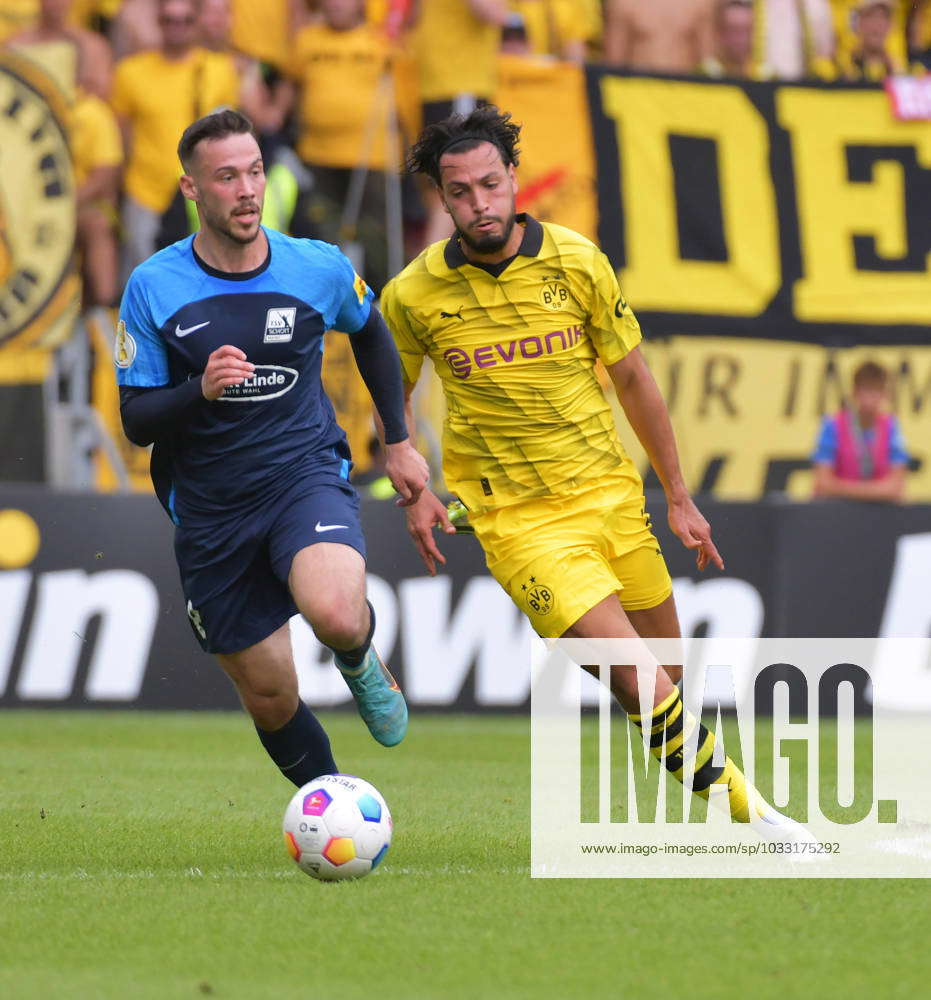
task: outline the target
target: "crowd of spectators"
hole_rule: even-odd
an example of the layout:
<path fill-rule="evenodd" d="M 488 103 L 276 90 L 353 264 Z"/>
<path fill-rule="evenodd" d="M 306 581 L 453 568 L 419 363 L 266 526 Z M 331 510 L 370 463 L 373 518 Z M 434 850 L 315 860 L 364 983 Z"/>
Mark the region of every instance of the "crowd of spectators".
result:
<path fill-rule="evenodd" d="M 880 80 L 889 74 L 924 72 L 931 64 L 931 0 L 461 0 L 98 0 L 0 0 L 0 43 L 12 47 L 67 45 L 73 53 L 75 94 L 72 141 L 86 305 L 112 305 L 129 270 L 149 255 L 191 230 L 191 215 L 177 191 L 176 141 L 187 123 L 217 106 L 236 105 L 254 120 L 269 163 L 287 163 L 287 182 L 271 191 L 291 232 L 342 243 L 357 241 L 366 249 L 366 274 L 377 289 L 389 274 L 384 252 L 387 179 L 418 126 L 495 98 L 497 60 L 502 52 L 531 59 L 595 62 L 642 71 L 743 79 Z M 432 193 L 404 183 L 399 198 L 408 236 L 407 253 L 449 232 L 449 220 Z"/>

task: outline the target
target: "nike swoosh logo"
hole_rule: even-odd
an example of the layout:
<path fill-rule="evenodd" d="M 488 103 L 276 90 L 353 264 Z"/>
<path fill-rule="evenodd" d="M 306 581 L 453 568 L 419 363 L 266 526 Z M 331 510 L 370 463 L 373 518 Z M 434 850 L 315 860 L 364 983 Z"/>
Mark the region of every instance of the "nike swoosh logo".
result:
<path fill-rule="evenodd" d="M 315 532 L 321 533 L 339 529 L 346 529 L 348 525 L 339 524 L 323 525 L 318 521 L 315 526 Z"/>
<path fill-rule="evenodd" d="M 182 338 L 210 324 L 211 321 L 205 321 L 205 322 L 190 327 L 184 328 L 177 324 L 175 332 L 177 337 Z"/>

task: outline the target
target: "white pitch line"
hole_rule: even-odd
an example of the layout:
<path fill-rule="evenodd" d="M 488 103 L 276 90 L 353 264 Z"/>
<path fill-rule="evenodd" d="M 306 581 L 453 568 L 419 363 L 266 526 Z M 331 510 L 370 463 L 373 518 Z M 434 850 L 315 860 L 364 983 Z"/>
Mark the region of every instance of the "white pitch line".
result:
<path fill-rule="evenodd" d="M 128 871 L 107 870 L 90 872 L 82 870 L 67 872 L 34 871 L 12 872 L 0 872 L 0 881 L 48 881 L 57 880 L 80 881 L 127 880 L 185 880 L 208 879 L 216 881 L 266 879 L 287 879 L 299 876 L 300 872 L 296 868 L 292 873 L 286 867 L 282 870 L 244 871 L 209 871 L 205 873 L 199 869 L 186 869 L 182 871 L 154 871 L 150 870 Z"/>
<path fill-rule="evenodd" d="M 220 882 L 235 880 L 245 881 L 258 880 L 279 880 L 300 879 L 303 874 L 296 866 L 292 869 L 286 865 L 281 869 L 267 869 L 255 871 L 223 870 L 204 871 L 198 867 L 181 870 L 156 871 L 152 870 L 125 871 L 115 870 L 92 871 L 78 870 L 67 872 L 41 871 L 0 872 L 0 882 L 63 881 L 87 881 L 124 880 L 135 881 L 158 880 L 208 880 Z M 417 868 L 399 867 L 387 864 L 379 871 L 384 874 L 393 875 L 431 877 L 439 875 L 531 875 L 529 866 L 505 867 L 490 869 L 448 865 Z"/>

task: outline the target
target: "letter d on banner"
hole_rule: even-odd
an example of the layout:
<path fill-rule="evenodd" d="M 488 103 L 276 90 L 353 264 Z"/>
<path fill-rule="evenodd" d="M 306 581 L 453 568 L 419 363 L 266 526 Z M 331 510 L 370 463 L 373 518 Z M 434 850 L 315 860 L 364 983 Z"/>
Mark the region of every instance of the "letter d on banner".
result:
<path fill-rule="evenodd" d="M 781 284 L 776 202 L 769 163 L 770 141 L 766 123 L 740 88 L 605 75 L 601 81 L 603 112 L 616 123 L 621 170 L 623 215 L 626 222 L 627 267 L 621 274 L 622 285 L 634 296 L 637 309 L 753 316 L 763 312 Z M 715 147 L 725 260 L 682 259 L 679 216 L 691 206 L 678 204 L 670 141 L 672 136 L 713 140 Z M 711 198 L 708 190 L 687 191 L 688 203 L 702 204 Z"/>

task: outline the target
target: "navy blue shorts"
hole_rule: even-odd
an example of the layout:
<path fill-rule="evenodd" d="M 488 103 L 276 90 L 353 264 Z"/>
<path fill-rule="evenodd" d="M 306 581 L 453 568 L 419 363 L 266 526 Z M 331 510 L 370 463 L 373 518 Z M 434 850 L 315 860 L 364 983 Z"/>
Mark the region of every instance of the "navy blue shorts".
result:
<path fill-rule="evenodd" d="M 298 612 L 287 584 L 293 558 L 300 549 L 322 541 L 349 545 L 366 558 L 365 544 L 359 519 L 359 497 L 349 482 L 330 477 L 322 481 L 299 481 L 266 505 L 205 523 L 177 525 L 175 537 L 175 553 L 178 562 L 188 617 L 196 636 L 205 652 L 222 654 L 238 652 L 266 638 Z"/>

